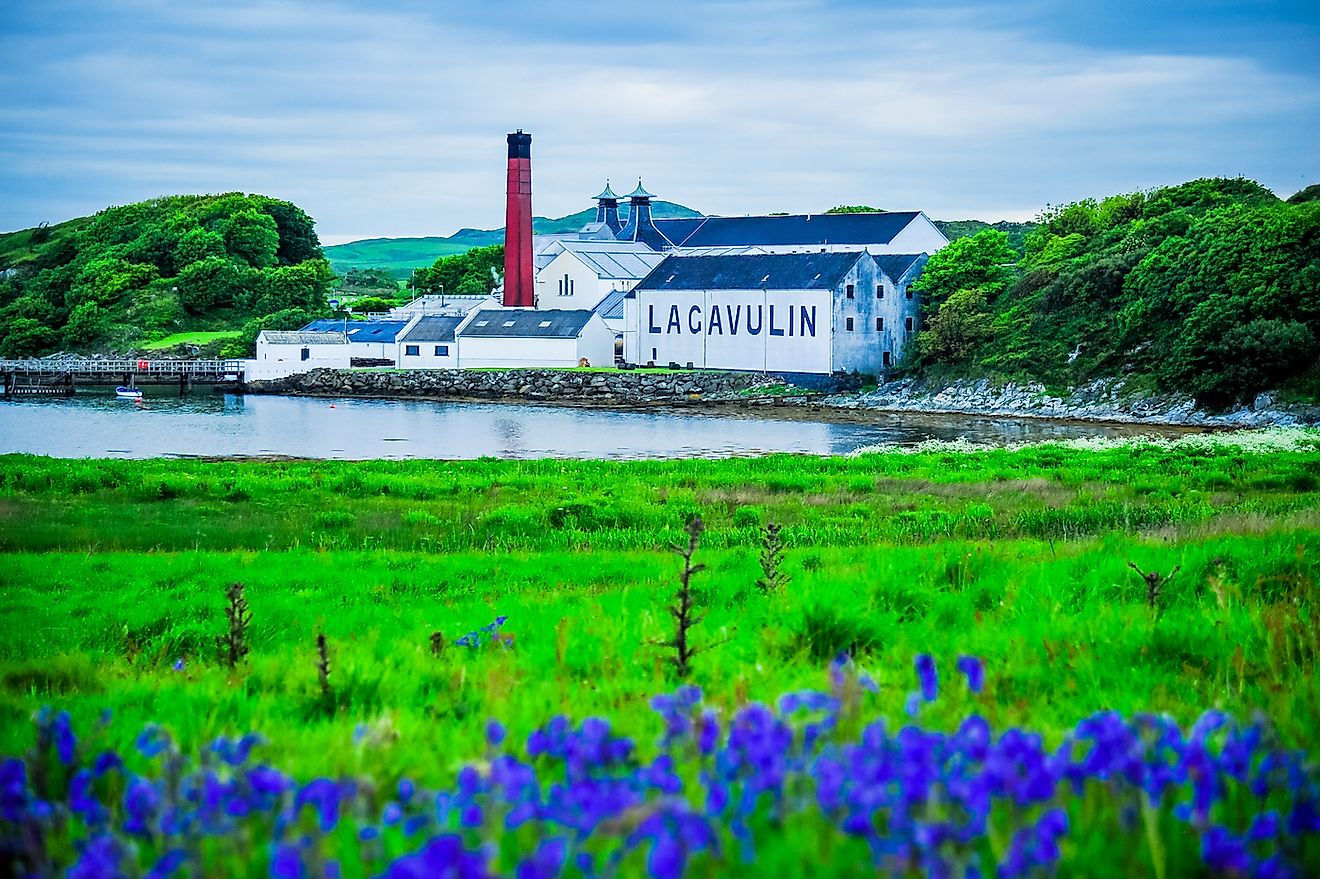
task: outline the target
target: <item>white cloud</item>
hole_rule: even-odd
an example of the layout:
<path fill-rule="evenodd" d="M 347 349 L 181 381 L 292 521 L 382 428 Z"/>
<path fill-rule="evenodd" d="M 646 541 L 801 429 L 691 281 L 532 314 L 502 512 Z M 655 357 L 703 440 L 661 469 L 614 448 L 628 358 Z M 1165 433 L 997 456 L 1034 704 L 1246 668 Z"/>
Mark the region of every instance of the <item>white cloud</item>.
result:
<path fill-rule="evenodd" d="M 640 174 L 660 196 L 723 214 L 822 209 L 841 202 L 924 209 L 936 216 L 1028 217 L 1046 203 L 1216 174 L 1244 174 L 1290 191 L 1316 173 L 1310 145 L 1320 132 L 1315 80 L 1269 71 L 1246 58 L 1121 52 L 1042 41 L 966 8 L 844 11 L 804 1 L 759 5 L 755 16 L 740 4 L 705 5 L 651 26 L 631 10 L 618 11 L 619 43 L 610 43 L 608 23 L 580 18 L 563 25 L 538 12 L 539 29 L 526 32 L 473 11 L 441 17 L 419 7 L 383 12 L 304 0 L 226 5 L 141 1 L 109 14 L 69 18 L 55 29 L 0 35 L 0 144 L 0 229 L 46 220 L 52 204 L 81 204 L 80 212 L 162 193 L 240 189 L 287 197 L 310 210 L 326 240 L 355 236 L 448 234 L 463 225 L 498 226 L 503 222 L 503 133 L 519 126 L 534 133 L 536 213 L 554 216 L 581 209 L 606 175 L 629 185 Z"/>

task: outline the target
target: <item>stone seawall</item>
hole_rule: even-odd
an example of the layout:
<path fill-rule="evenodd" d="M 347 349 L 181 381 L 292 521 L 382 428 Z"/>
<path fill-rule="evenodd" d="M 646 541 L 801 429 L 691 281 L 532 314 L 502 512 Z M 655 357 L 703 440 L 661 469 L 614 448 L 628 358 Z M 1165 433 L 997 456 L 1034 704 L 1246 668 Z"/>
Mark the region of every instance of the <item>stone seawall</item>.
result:
<path fill-rule="evenodd" d="M 372 371 L 317 369 L 310 372 L 277 379 L 249 382 L 247 392 L 296 395 L 447 399 L 510 399 L 627 405 L 695 400 L 728 400 L 754 388 L 782 384 L 778 380 L 754 373 L 697 372 L 658 373 L 625 371 L 611 372 L 585 372 L 557 370 L 414 370 Z"/>

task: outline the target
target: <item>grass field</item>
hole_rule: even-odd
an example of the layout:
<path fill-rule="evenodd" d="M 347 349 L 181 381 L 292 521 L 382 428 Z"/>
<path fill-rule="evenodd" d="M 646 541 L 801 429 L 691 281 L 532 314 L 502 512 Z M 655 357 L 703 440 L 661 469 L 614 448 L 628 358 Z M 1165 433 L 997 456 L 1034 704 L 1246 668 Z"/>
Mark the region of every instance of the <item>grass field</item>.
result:
<path fill-rule="evenodd" d="M 143 343 L 141 347 L 145 350 L 158 350 L 172 347 L 176 345 L 204 345 L 218 341 L 224 341 L 236 338 L 241 334 L 235 331 L 192 331 L 172 334 L 163 338 Z"/>
<path fill-rule="evenodd" d="M 260 759 L 296 778 L 370 778 L 379 793 L 405 783 L 466 793 L 465 764 L 493 780 L 506 769 L 487 721 L 499 719 L 514 752 L 558 784 L 603 784 L 609 760 L 575 768 L 571 734 L 565 763 L 526 757 L 522 745 L 555 715 L 609 718 L 611 733 L 636 743 L 628 779 L 672 755 L 688 806 L 654 793 L 568 842 L 562 876 L 613 875 L 600 860 L 617 849 L 619 875 L 671 875 L 664 846 L 679 838 L 687 875 L 798 875 L 807 862 L 824 875 L 929 872 L 918 855 L 877 854 L 858 830 L 832 835 L 822 787 L 833 749 L 863 734 L 862 721 L 883 719 L 893 731 L 912 721 L 915 658 L 928 654 L 942 672 L 940 698 L 919 704 L 920 729 L 951 734 L 974 712 L 995 730 L 1028 729 L 1050 750 L 1078 735 L 1079 721 L 1103 711 L 1164 714 L 1186 731 L 1208 708 L 1267 721 L 1267 745 L 1314 756 L 1320 743 L 1316 585 L 1320 578 L 1320 443 L 1314 436 L 1281 451 L 1186 443 L 1082 451 L 1049 445 L 1016 450 L 658 462 L 293 462 L 59 461 L 21 456 L 0 457 L 0 618 L 11 635 L 0 642 L 0 754 L 20 754 L 34 742 L 30 718 L 44 705 L 69 712 L 72 727 L 152 775 L 133 743 L 146 724 L 163 723 L 182 754 L 200 754 L 215 737 L 263 732 Z M 877 692 L 849 691 L 845 680 L 820 753 L 771 800 L 756 799 L 732 821 L 709 804 L 722 758 L 706 763 L 690 739 L 665 748 L 649 700 L 678 686 L 666 647 L 681 558 L 670 549 L 694 514 L 704 517 L 693 600 L 705 616 L 689 633 L 699 647 L 691 676 L 713 718 L 734 719 L 789 692 L 830 690 L 831 661 L 846 651 Z M 1283 794 L 1236 795 L 1232 783 L 1204 822 L 1178 820 L 1172 800 L 1144 799 L 1129 830 L 1116 782 L 1087 781 L 1086 796 L 996 805 L 977 841 L 936 846 L 953 863 L 1003 867 L 1017 850 L 1013 827 L 1033 828 L 1028 854 L 1048 849 L 1046 806 L 1057 801 L 1068 826 L 1061 875 L 1216 876 L 1213 824 L 1242 833 L 1270 808 L 1289 816 Z M 382 846 L 322 828 L 295 846 L 301 875 L 319 875 L 330 852 L 347 875 L 374 875 L 421 844 L 382 825 Z M 452 835 L 473 850 L 484 839 L 502 876 L 549 835 L 550 818 L 492 836 L 492 800 L 476 826 L 454 817 Z M 228 583 L 243 582 L 251 613 L 248 658 L 231 671 L 217 653 Z M 1315 867 L 1320 851 L 1313 831 L 1304 829 L 1278 843 L 1255 836 L 1250 873 L 1280 851 L 1284 867 Z M 764 523 L 783 524 L 785 588 L 767 594 L 757 587 Z M 978 695 L 956 685 L 958 656 L 981 658 L 985 687 Z M 1294 805 L 1319 789 L 1309 757 L 1289 777 Z M 719 855 L 697 841 L 687 807 L 718 828 Z M 360 829 L 381 798 L 342 805 L 345 825 Z M 247 859 L 252 876 L 276 871 L 280 846 Z M 508 619 L 481 648 L 457 642 L 500 616 Z M 1154 601 L 1131 564 L 1169 577 Z M 165 849 L 137 835 L 133 857 L 148 865 Z M 319 674 L 317 633 L 324 633 L 330 675 Z M 198 863 L 221 864 L 223 846 L 196 855 Z M 739 819 L 758 843 L 750 866 Z M 56 853 L 75 858 L 77 832 Z M 948 779 L 936 799 L 962 796 Z M 662 813 L 669 831 L 643 832 Z M 907 831 L 889 812 L 888 836 Z M 596 857 L 589 871 L 572 857 Z"/>

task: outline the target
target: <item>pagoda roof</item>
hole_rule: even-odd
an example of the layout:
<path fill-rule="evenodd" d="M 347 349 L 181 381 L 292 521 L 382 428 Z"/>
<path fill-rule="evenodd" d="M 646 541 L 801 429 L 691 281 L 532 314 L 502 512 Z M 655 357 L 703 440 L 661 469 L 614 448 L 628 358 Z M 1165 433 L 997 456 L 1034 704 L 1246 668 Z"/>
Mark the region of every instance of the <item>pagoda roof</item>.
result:
<path fill-rule="evenodd" d="M 638 187 L 627 196 L 632 199 L 649 198 L 653 198 L 654 196 L 643 188 L 641 180 L 639 177 Z"/>
<path fill-rule="evenodd" d="M 616 200 L 620 197 L 613 191 L 607 177 L 606 185 L 603 191 L 598 195 L 593 198 L 596 200 Z"/>

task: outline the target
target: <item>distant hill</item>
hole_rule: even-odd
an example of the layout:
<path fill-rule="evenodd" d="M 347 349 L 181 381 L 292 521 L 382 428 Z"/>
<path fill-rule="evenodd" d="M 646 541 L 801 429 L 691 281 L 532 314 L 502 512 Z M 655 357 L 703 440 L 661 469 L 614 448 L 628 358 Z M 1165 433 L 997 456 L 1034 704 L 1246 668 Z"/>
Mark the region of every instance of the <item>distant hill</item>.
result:
<path fill-rule="evenodd" d="M 471 248 L 503 243 L 504 229 L 500 228 L 490 230 L 465 228 L 448 237 L 393 238 L 368 239 L 323 247 L 326 257 L 335 271 L 342 275 L 352 268 L 389 270 L 396 278 L 407 278 L 414 268 L 430 267 L 437 258 L 462 253 Z M 533 234 L 563 234 L 576 231 L 595 218 L 595 208 L 590 208 L 559 218 L 533 217 Z M 680 218 L 701 216 L 700 212 L 676 203 L 657 200 L 653 205 L 653 216 L 657 218 Z M 620 218 L 626 221 L 628 205 L 621 205 Z"/>

